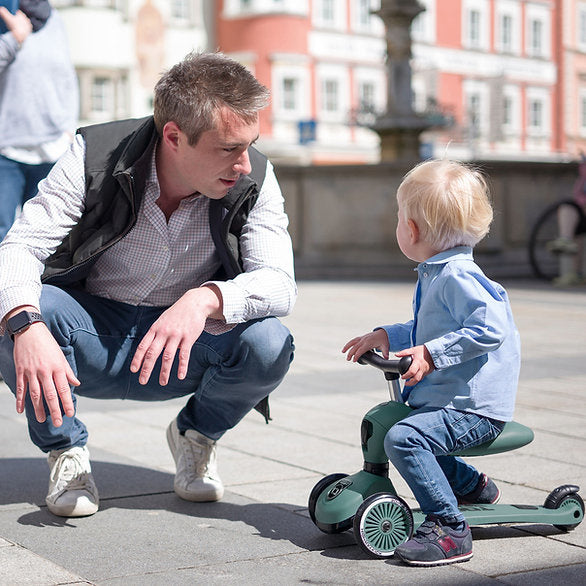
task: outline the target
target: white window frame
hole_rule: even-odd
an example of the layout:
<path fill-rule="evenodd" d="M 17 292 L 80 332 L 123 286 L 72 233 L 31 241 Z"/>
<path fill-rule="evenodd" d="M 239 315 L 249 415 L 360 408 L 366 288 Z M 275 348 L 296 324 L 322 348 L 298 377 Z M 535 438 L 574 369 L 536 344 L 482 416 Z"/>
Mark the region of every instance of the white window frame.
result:
<path fill-rule="evenodd" d="M 578 99 L 578 112 L 579 120 L 578 118 L 579 133 L 581 138 L 586 138 L 586 87 L 579 88 Z"/>
<path fill-rule="evenodd" d="M 318 81 L 318 117 L 320 121 L 336 123 L 347 123 L 350 113 L 351 108 L 350 103 L 350 96 L 349 73 L 346 66 L 340 65 L 321 64 L 316 67 L 316 78 Z M 326 84 L 330 82 L 335 82 L 337 89 L 336 99 L 337 101 L 337 106 L 334 111 L 326 108 Z"/>
<path fill-rule="evenodd" d="M 549 137 L 551 134 L 551 97 L 550 92 L 547 88 L 527 87 L 526 100 L 526 130 L 528 137 L 537 138 Z M 540 114 L 539 124 L 535 124 L 533 117 L 535 106 L 539 106 Z"/>
<path fill-rule="evenodd" d="M 477 50 L 488 50 L 489 46 L 489 8 L 487 0 L 464 0 L 463 5 L 462 32 L 463 46 L 468 49 Z M 478 15 L 478 27 L 477 32 L 471 25 L 471 21 L 472 15 Z M 477 33 L 477 38 L 473 38 L 473 32 Z"/>
<path fill-rule="evenodd" d="M 510 105 L 510 121 L 505 120 L 505 116 L 503 111 L 502 124 L 502 129 L 504 137 L 511 136 L 519 136 L 521 131 L 521 96 L 519 86 L 507 85 L 503 89 L 502 97 L 503 103 L 502 107 L 505 108 L 504 103 L 506 99 Z"/>
<path fill-rule="evenodd" d="M 463 102 L 465 109 L 465 123 L 468 128 L 472 128 L 470 116 L 470 104 L 473 99 L 478 101 L 478 109 L 477 113 L 478 123 L 476 127 L 479 133 L 470 138 L 479 139 L 487 138 L 489 129 L 488 126 L 490 118 L 490 93 L 488 83 L 476 80 L 465 80 L 463 84 L 464 99 Z"/>
<path fill-rule="evenodd" d="M 224 0 L 223 16 L 226 18 L 236 18 L 253 15 L 280 13 L 293 14 L 307 16 L 309 11 L 308 0 L 248 0 L 246 3 L 241 0 Z"/>
<path fill-rule="evenodd" d="M 351 0 L 350 5 L 351 22 L 352 30 L 359 33 L 372 34 L 384 34 L 384 25 L 381 19 L 377 16 L 373 14 L 369 14 L 364 21 L 366 11 L 371 12 L 379 10 L 381 4 L 380 0 Z"/>
<path fill-rule="evenodd" d="M 536 4 L 528 4 L 526 8 L 525 33 L 526 44 L 525 45 L 525 52 L 530 57 L 549 59 L 551 56 L 551 26 L 552 12 L 546 5 Z M 539 39 L 535 39 L 535 25 L 539 22 L 540 34 Z"/>
<path fill-rule="evenodd" d="M 283 121 L 293 121 L 306 120 L 310 118 L 310 111 L 309 70 L 304 64 L 297 62 L 293 59 L 289 61 L 286 59 L 280 58 L 278 63 L 273 64 L 271 76 L 272 94 L 272 106 L 274 118 Z M 294 80 L 295 84 L 294 91 L 294 108 L 286 107 L 284 91 L 284 85 L 286 80 Z"/>
<path fill-rule="evenodd" d="M 356 67 L 353 71 L 354 97 L 354 106 L 359 118 L 361 111 L 361 102 L 362 88 L 367 85 L 373 86 L 373 95 L 372 106 L 376 115 L 384 112 L 386 104 L 386 78 L 384 69 L 379 69 L 364 67 Z"/>
<path fill-rule="evenodd" d="M 347 17 L 346 10 L 347 4 L 345 1 L 341 2 L 337 0 L 313 0 L 312 4 L 313 8 L 312 17 L 313 25 L 318 28 L 337 30 L 341 31 L 346 30 Z M 332 17 L 325 19 L 323 11 L 326 1 L 332 10 Z"/>
<path fill-rule="evenodd" d="M 579 50 L 586 53 L 586 2 L 577 2 L 576 7 L 576 44 Z"/>
<path fill-rule="evenodd" d="M 419 3 L 426 9 L 419 13 L 412 22 L 411 29 L 412 38 L 414 42 L 428 43 L 433 44 L 436 40 L 436 0 L 419 0 Z"/>

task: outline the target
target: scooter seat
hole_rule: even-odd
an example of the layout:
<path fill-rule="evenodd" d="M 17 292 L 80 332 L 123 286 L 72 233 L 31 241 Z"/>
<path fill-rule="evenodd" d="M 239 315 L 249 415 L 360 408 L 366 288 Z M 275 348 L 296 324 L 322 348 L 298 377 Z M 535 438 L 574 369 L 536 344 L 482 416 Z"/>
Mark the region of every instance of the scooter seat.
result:
<path fill-rule="evenodd" d="M 498 437 L 490 441 L 454 454 L 458 456 L 479 456 L 500 453 L 517 449 L 530 443 L 534 438 L 534 434 L 531 429 L 517 422 L 507 422 Z"/>

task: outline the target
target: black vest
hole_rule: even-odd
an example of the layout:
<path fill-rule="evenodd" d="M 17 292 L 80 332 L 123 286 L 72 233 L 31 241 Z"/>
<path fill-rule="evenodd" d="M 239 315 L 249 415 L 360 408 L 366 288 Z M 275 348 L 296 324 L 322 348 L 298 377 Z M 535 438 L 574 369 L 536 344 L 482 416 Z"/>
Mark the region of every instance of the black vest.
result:
<path fill-rule="evenodd" d="M 151 163 L 151 156 L 158 137 L 152 116 L 142 119 L 125 120 L 90 126 L 77 130 L 84 138 L 86 146 L 85 167 L 85 209 L 83 215 L 54 253 L 46 261 L 42 282 L 62 286 L 82 286 L 93 265 L 102 253 L 126 235 L 135 225 Z M 252 169 L 251 175 L 241 177 L 234 187 L 220 200 L 210 200 L 209 215 L 211 233 L 222 264 L 222 274 L 217 278 L 232 278 L 242 271 L 238 239 L 249 212 L 255 204 L 266 173 L 267 158 L 251 146 L 249 153 Z"/>

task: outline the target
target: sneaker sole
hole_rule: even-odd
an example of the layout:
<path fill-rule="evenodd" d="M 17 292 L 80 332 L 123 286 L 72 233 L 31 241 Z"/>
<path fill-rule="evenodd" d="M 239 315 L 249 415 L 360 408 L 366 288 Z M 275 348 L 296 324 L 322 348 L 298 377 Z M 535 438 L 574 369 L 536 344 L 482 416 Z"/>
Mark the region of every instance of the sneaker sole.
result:
<path fill-rule="evenodd" d="M 423 567 L 432 567 L 448 565 L 452 564 L 465 562 L 469 560 L 473 557 L 473 552 L 469 552 L 469 553 L 445 559 L 432 561 L 427 561 L 409 560 L 404 558 L 397 553 L 395 554 L 398 559 L 405 563 L 409 565 Z"/>
<path fill-rule="evenodd" d="M 64 517 L 84 517 L 93 515 L 99 510 L 99 503 L 94 503 L 85 497 L 82 502 L 78 502 L 73 506 L 59 506 L 46 502 L 48 510 L 54 515 Z"/>

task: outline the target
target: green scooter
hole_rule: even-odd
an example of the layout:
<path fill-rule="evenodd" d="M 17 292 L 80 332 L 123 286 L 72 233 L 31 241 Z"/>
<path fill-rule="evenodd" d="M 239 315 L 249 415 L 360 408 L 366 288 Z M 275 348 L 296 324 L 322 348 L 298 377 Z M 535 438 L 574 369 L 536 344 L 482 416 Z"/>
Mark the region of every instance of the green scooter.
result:
<path fill-rule="evenodd" d="M 357 361 L 380 369 L 388 382 L 391 400 L 373 407 L 363 418 L 361 429 L 361 442 L 364 459 L 363 469 L 354 474 L 331 474 L 320 480 L 310 492 L 308 507 L 311 519 L 322 532 L 333 534 L 352 529 L 358 545 L 369 555 L 376 558 L 387 558 L 392 556 L 396 547 L 411 538 L 415 530 L 424 520 L 425 516 L 419 509 L 414 510 L 398 495 L 389 477 L 389 463 L 383 447 L 383 440 L 389 429 L 408 414 L 411 408 L 402 401 L 400 376 L 408 370 L 412 358 L 406 356 L 399 360 L 386 360 L 372 351 L 368 351 Z M 470 526 L 511 523 L 533 523 L 550 524 L 563 531 L 573 530 L 584 518 L 584 500 L 578 495 L 579 487 L 574 485 L 563 485 L 550 492 L 542 506 L 518 504 L 470 505 L 459 506 Z M 499 436 L 494 440 L 453 455 L 468 457 L 501 453 L 525 446 L 533 440 L 533 430 L 516 422 L 508 422 Z"/>

